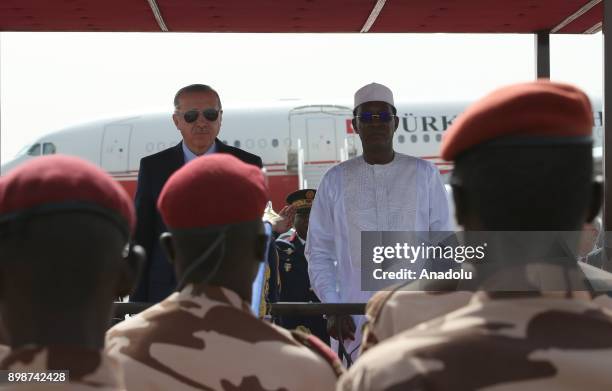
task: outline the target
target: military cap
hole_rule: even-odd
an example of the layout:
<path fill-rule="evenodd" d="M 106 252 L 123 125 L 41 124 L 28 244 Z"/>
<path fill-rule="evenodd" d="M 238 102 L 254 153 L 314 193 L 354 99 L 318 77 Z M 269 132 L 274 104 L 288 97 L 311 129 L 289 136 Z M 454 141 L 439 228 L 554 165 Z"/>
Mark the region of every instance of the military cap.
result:
<path fill-rule="evenodd" d="M 256 220 L 261 220 L 266 204 L 269 198 L 262 171 L 257 167 L 243 162 L 232 155 L 220 153 L 199 157 L 186 164 L 169 178 L 162 190 L 158 200 L 157 206 L 166 225 L 171 229 L 181 229 L 202 228 L 212 226 L 220 226 Z"/>
<path fill-rule="evenodd" d="M 303 189 L 294 192 L 288 195 L 286 199 L 287 204 L 291 205 L 296 207 L 296 213 L 304 214 L 309 213 L 313 202 L 315 197 L 316 191 L 315 189 Z"/>
<path fill-rule="evenodd" d="M 356 108 L 360 105 L 367 102 L 378 101 L 385 102 L 394 107 L 395 107 L 394 103 L 393 94 L 391 90 L 387 87 L 381 84 L 375 83 L 371 83 L 361 88 L 355 93 L 354 100 L 354 108 Z"/>
<path fill-rule="evenodd" d="M 132 201 L 124 189 L 104 171 L 92 164 L 79 158 L 61 155 L 53 155 L 35 158 L 19 166 L 0 179 L 0 221 L 10 221 L 26 215 L 31 216 L 40 213 L 45 213 L 67 211 L 89 211 L 105 214 L 111 217 L 125 229 L 126 233 L 133 232 L 136 218 Z"/>
<path fill-rule="evenodd" d="M 441 147 L 441 157 L 449 161 L 471 148 L 487 143 L 494 145 L 548 145 L 552 143 L 571 144 L 587 144 L 592 142 L 591 136 L 593 120 L 590 101 L 585 93 L 572 85 L 544 80 L 511 85 L 498 89 L 476 102 L 457 118 L 445 133 Z"/>

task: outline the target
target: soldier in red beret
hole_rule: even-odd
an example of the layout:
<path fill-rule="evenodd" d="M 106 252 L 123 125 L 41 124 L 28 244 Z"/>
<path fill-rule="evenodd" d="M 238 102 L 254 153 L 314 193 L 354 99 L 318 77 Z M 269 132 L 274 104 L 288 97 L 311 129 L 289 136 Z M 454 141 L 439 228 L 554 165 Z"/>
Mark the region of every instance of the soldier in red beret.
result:
<path fill-rule="evenodd" d="M 612 361 L 612 314 L 599 303 L 584 277 L 572 279 L 582 273 L 570 251 L 577 243 L 563 243 L 564 252 L 542 252 L 541 246 L 521 246 L 500 242 L 500 251 L 476 266 L 476 293 L 466 300 L 464 292 L 447 293 L 428 298 L 426 302 L 433 307 L 442 303 L 449 313 L 419 325 L 392 325 L 395 329 L 406 330 L 370 349 L 341 381 L 338 390 L 381 390 L 522 389 L 607 390 L 612 388 L 612 375 L 600 363 Z M 578 231 L 597 214 L 601 200 L 600 186 L 593 182 L 592 141 L 592 116 L 590 102 L 584 92 L 570 85 L 542 80 L 498 89 L 470 107 L 455 121 L 443 139 L 441 156 L 456 163 L 452 178 L 457 221 L 468 231 L 526 231 L 548 240 L 547 236 L 534 231 Z M 546 271 L 540 277 L 561 276 L 565 286 L 557 285 L 557 292 L 534 286 L 531 278 L 540 270 Z M 396 304 L 410 302 L 406 292 L 388 301 Z M 560 249 L 552 239 L 545 250 Z M 487 261 L 497 262 L 496 268 L 487 267 Z M 393 317 L 387 316 L 378 321 L 393 321 Z M 414 309 L 405 307 L 395 312 Z M 528 283 L 532 290 L 523 289 Z"/>
<path fill-rule="evenodd" d="M 162 245 L 173 264 L 179 281 L 178 290 L 160 303 L 112 328 L 107 336 L 109 354 L 119 359 L 125 373 L 127 389 L 134 390 L 167 389 L 240 389 L 333 390 L 340 367 L 336 356 L 318 339 L 298 333 L 293 333 L 260 320 L 250 310 L 252 284 L 263 258 L 266 240 L 262 218 L 268 195 L 261 170 L 226 154 L 214 154 L 195 159 L 173 174 L 163 188 L 157 205 L 169 232 L 162 236 Z"/>
<path fill-rule="evenodd" d="M 123 389 L 123 381 L 117 374 L 118 363 L 103 354 L 104 334 L 110 322 L 114 297 L 128 295 L 137 278 L 137 271 L 144 258 L 143 249 L 128 245 L 136 221 L 132 202 L 127 194 L 110 176 L 92 164 L 73 157 L 55 155 L 35 159 L 14 170 L 7 176 L 0 178 L 0 247 L 2 254 L 0 265 L 0 313 L 12 351 L 1 361 L 0 368 L 14 372 L 39 374 L 31 383 L 23 385 L 26 389 L 60 389 L 64 390 L 107 389 Z M 42 379 L 40 372 L 51 370 L 70 372 Z M 53 379 L 63 382 L 50 386 Z"/>

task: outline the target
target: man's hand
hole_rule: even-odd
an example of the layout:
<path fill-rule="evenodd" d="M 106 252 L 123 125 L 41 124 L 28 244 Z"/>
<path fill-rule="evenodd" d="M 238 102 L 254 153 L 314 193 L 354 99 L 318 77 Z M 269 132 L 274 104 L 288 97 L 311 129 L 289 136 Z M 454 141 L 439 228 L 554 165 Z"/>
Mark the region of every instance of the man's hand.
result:
<path fill-rule="evenodd" d="M 338 324 L 341 331 L 343 341 L 348 339 L 355 340 L 355 335 L 356 327 L 352 317 L 349 315 L 330 315 L 327 319 L 327 331 L 330 336 L 335 339 L 339 341 L 338 334 Z"/>
<path fill-rule="evenodd" d="M 292 227 L 293 221 L 296 211 L 296 206 L 289 205 L 282 208 L 278 214 L 278 216 L 272 217 L 269 221 L 272 227 L 272 229 L 275 233 L 280 234 L 287 232 Z"/>

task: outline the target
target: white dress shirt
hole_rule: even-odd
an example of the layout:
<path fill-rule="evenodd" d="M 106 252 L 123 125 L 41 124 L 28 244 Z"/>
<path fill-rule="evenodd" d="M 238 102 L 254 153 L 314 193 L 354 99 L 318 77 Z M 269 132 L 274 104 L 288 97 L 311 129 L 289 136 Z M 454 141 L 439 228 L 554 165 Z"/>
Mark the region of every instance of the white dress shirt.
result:
<path fill-rule="evenodd" d="M 361 290 L 361 231 L 452 231 L 445 188 L 436 167 L 427 161 L 395 152 L 394 159 L 386 165 L 370 165 L 360 156 L 334 166 L 323 177 L 317 192 L 310 215 L 308 235 L 305 251 L 308 263 L 310 281 L 313 289 L 323 303 L 347 302 L 366 302 L 374 292 Z M 360 330 L 361 317 L 356 318 L 357 330 Z"/>
<path fill-rule="evenodd" d="M 182 143 L 182 148 L 184 156 L 184 160 L 186 164 L 199 156 L 201 156 L 211 154 L 216 152 L 217 148 L 216 146 L 216 142 L 213 142 L 213 143 L 206 152 L 202 155 L 197 155 L 190 150 L 186 145 L 184 141 Z"/>

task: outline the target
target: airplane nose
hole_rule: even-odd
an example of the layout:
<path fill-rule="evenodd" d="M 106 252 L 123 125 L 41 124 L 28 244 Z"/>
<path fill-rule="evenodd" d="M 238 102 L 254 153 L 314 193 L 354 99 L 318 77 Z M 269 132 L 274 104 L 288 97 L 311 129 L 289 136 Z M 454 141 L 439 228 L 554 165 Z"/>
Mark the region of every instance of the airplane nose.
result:
<path fill-rule="evenodd" d="M 0 176 L 3 176 L 7 174 L 16 164 L 14 161 L 10 161 L 6 163 L 1 165 L 0 168 Z"/>

